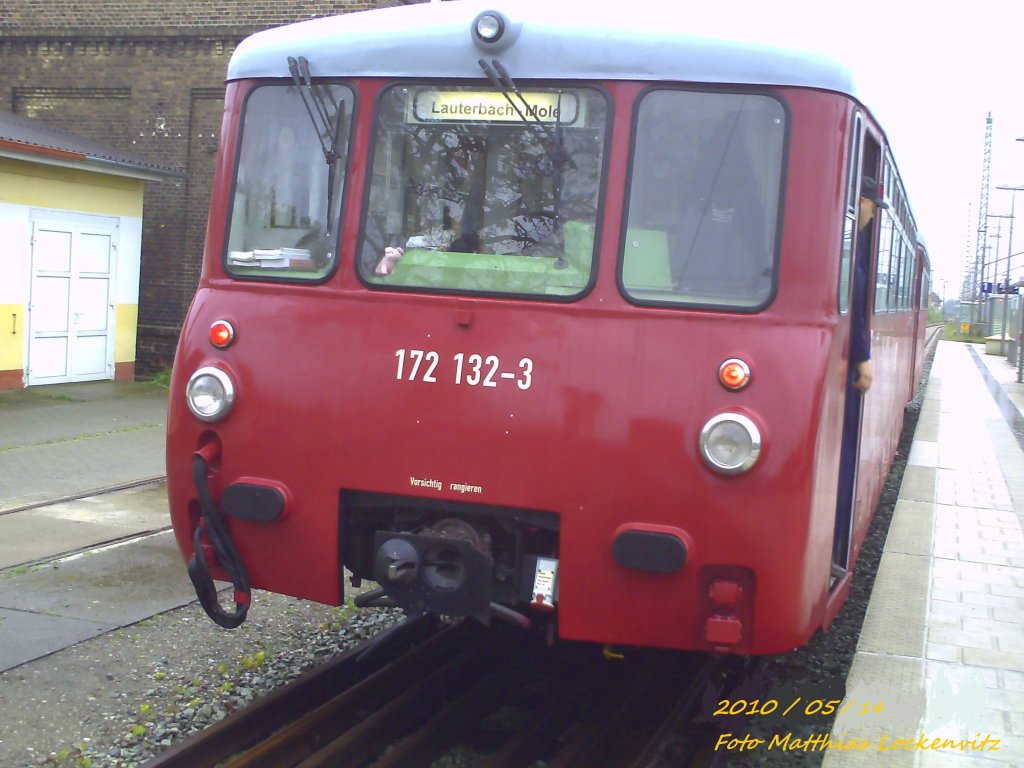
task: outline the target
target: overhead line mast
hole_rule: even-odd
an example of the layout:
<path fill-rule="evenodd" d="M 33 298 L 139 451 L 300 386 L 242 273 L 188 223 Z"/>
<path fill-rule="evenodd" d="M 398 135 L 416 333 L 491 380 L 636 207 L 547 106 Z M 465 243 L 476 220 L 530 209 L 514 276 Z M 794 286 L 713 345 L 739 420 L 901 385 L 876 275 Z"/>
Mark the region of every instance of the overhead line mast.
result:
<path fill-rule="evenodd" d="M 978 214 L 979 218 L 975 259 L 970 291 L 965 295 L 973 300 L 972 305 L 971 319 L 972 323 L 985 321 L 983 284 L 985 280 L 988 206 L 990 182 L 991 151 L 993 120 L 990 112 L 986 119 L 986 125 L 982 172 L 981 189 Z"/>

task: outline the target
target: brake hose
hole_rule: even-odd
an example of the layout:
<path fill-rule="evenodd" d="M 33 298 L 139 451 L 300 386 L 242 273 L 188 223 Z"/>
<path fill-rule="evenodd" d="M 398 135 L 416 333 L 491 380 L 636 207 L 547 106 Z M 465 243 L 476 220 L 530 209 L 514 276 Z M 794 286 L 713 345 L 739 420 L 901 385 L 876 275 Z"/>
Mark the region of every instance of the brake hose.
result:
<path fill-rule="evenodd" d="M 251 587 L 245 567 L 231 538 L 227 526 L 210 493 L 206 459 L 198 452 L 194 455 L 193 468 L 193 477 L 199 499 L 201 519 L 194 532 L 193 539 L 194 552 L 188 563 L 187 570 L 202 607 L 214 622 L 223 628 L 232 629 L 242 624 L 245 619 L 251 599 Z M 229 613 L 221 606 L 202 544 L 203 522 L 218 561 L 227 573 L 234 587 L 235 609 Z"/>

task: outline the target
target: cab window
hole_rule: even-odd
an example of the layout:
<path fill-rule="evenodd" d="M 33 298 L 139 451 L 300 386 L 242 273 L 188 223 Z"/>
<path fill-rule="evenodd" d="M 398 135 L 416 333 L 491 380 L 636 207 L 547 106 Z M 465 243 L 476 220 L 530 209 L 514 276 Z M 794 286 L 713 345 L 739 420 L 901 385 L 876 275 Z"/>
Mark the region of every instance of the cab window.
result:
<path fill-rule="evenodd" d="M 656 89 L 645 94 L 638 107 L 627 219 L 621 254 L 620 284 L 626 296 L 635 302 L 729 308 L 748 311 L 766 305 L 774 286 L 786 113 L 778 99 L 763 95 Z"/>
<path fill-rule="evenodd" d="M 232 276 L 265 279 L 322 280 L 335 264 L 341 194 L 344 184 L 349 126 L 354 98 L 350 88 L 340 84 L 317 84 L 311 87 L 326 112 L 327 123 L 316 124 L 307 111 L 297 85 L 266 85 L 252 90 L 245 103 L 240 146 L 230 217 L 225 266 Z M 335 150 L 329 158 L 324 147 Z"/>
<path fill-rule="evenodd" d="M 397 85 L 384 92 L 377 106 L 369 199 L 358 252 L 360 278 L 372 288 L 484 294 L 571 297 L 582 293 L 590 284 L 605 150 L 607 111 L 604 95 L 592 88 L 523 87 L 520 96 L 477 87 Z"/>

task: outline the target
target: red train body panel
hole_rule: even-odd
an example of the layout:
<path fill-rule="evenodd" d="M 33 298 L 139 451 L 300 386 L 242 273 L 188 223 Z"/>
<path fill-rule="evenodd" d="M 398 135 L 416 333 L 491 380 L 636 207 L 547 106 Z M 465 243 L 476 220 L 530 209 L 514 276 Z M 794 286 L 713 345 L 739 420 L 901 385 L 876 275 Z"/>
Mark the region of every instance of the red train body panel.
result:
<path fill-rule="evenodd" d="M 235 279 L 223 262 L 246 98 L 262 80 L 242 79 L 229 84 L 202 278 L 182 333 L 171 388 L 167 457 L 172 521 L 182 553 L 190 558 L 201 506 L 194 482 L 193 453 L 206 446 L 210 492 L 216 502 L 234 484 L 271 488 L 282 498 L 282 512 L 270 521 L 228 515 L 229 533 L 254 587 L 337 605 L 344 600 L 344 566 L 364 565 L 371 552 L 352 542 L 370 531 L 352 527 L 364 504 L 424 506 L 457 518 L 464 512 L 498 537 L 516 519 L 525 542 L 550 520 L 556 544 L 539 554 L 558 560 L 557 613 L 533 612 L 538 620 L 556 616 L 559 637 L 605 643 L 753 653 L 785 652 L 802 644 L 838 611 L 896 443 L 908 392 L 912 392 L 920 330 L 915 312 L 875 313 L 870 320 L 877 382 L 865 401 L 851 557 L 844 575 L 830 579 L 850 320 L 837 309 L 847 180 L 856 114 L 870 125 L 870 117 L 850 95 L 802 86 L 743 86 L 784 103 L 788 124 L 774 293 L 767 307 L 751 312 L 636 305 L 622 295 L 620 262 L 635 110 L 652 83 L 609 78 L 588 82 L 607 96 L 610 126 L 592 286 L 572 301 L 378 289 L 356 276 L 358 238 L 368 200 L 375 108 L 391 79 L 338 71 L 355 93 L 337 270 L 316 285 Z M 721 411 L 742 414 L 758 426 L 763 446 L 755 467 L 743 474 L 719 475 L 701 458 L 700 428 Z M 668 573 L 624 567 L 612 550 L 623 532 L 654 534 L 684 544 L 685 564 Z M 221 421 L 202 422 L 186 406 L 186 387 L 194 372 L 210 365 L 228 374 L 236 390 L 230 414 Z M 748 363 L 751 382 L 739 392 L 719 383 L 719 366 L 732 357 Z M 230 346 L 218 350 L 207 338 L 212 323 L 229 320 L 236 334 Z M 466 370 L 472 354 L 484 362 L 475 385 Z M 885 145 L 874 127 L 878 163 Z M 227 576 L 210 551 L 215 576 Z M 511 606 L 529 614 L 528 600 Z"/>

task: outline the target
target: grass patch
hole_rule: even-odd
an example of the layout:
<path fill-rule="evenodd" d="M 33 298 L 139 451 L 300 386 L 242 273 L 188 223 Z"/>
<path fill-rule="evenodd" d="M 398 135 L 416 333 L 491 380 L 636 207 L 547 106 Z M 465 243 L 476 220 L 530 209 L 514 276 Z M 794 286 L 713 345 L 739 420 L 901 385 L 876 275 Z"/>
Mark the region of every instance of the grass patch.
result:
<path fill-rule="evenodd" d="M 953 321 L 946 324 L 943 333 L 943 340 L 983 344 L 985 343 L 985 337 L 973 336 L 968 333 L 961 332 L 961 327 L 959 321 Z"/>
<path fill-rule="evenodd" d="M 20 389 L 0 391 L 0 409 L 29 404 L 48 402 L 74 402 L 75 398 L 63 393 L 46 388 L 29 387 Z"/>
<path fill-rule="evenodd" d="M 152 378 L 148 379 L 145 383 L 164 389 L 169 389 L 171 374 L 171 369 L 165 369 L 155 374 Z"/>

